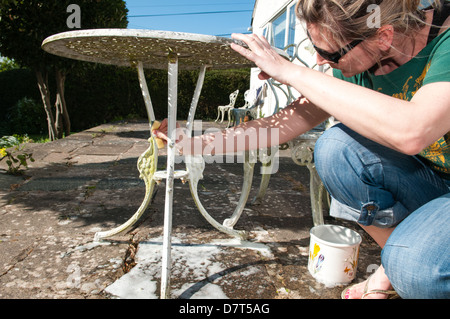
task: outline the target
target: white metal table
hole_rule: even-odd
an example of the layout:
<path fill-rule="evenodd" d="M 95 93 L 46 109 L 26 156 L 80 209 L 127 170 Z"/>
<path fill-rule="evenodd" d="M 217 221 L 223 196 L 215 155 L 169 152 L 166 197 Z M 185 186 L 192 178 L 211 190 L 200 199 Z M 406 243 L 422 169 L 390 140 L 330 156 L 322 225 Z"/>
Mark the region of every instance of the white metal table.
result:
<path fill-rule="evenodd" d="M 246 162 L 244 166 L 244 183 L 240 201 L 231 218 L 221 224 L 211 217 L 201 203 L 197 191 L 197 185 L 202 176 L 205 164 L 202 156 L 192 156 L 186 160 L 186 171 L 174 171 L 175 155 L 175 137 L 178 89 L 177 84 L 179 67 L 185 69 L 200 69 L 199 76 L 187 120 L 187 133 L 191 136 L 195 113 L 207 68 L 223 69 L 255 67 L 252 63 L 230 48 L 232 42 L 246 46 L 243 42 L 215 36 L 162 31 L 122 29 L 94 29 L 64 32 L 49 37 L 43 41 L 42 48 L 47 52 L 64 57 L 84 61 L 136 68 L 151 127 L 155 120 L 154 111 L 144 75 L 144 69 L 168 69 L 168 132 L 169 140 L 167 154 L 167 170 L 157 171 L 158 150 L 155 138 L 150 131 L 150 147 L 139 157 L 137 165 L 146 186 L 145 198 L 136 213 L 125 223 L 111 230 L 96 233 L 95 240 L 110 237 L 131 227 L 140 217 L 147 207 L 151 199 L 155 183 L 166 179 L 161 287 L 161 298 L 169 297 L 171 258 L 172 207 L 173 199 L 173 186 L 175 178 L 188 181 L 191 193 L 198 208 L 207 221 L 217 229 L 235 237 L 246 238 L 246 232 L 234 230 L 233 227 L 243 210 L 250 190 L 254 164 Z"/>

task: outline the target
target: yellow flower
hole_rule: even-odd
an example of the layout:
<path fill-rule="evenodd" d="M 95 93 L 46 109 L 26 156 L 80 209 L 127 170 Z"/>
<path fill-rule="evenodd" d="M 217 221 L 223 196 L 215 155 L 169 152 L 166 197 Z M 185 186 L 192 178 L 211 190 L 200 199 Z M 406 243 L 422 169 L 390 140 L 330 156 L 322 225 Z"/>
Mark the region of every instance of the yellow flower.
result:
<path fill-rule="evenodd" d="M 316 244 L 314 244 L 314 246 L 313 253 L 310 253 L 310 258 L 313 259 L 315 258 L 320 250 L 320 246 Z"/>
<path fill-rule="evenodd" d="M 3 157 L 5 157 L 7 155 L 6 150 L 5 148 L 0 148 L 0 158 Z"/>

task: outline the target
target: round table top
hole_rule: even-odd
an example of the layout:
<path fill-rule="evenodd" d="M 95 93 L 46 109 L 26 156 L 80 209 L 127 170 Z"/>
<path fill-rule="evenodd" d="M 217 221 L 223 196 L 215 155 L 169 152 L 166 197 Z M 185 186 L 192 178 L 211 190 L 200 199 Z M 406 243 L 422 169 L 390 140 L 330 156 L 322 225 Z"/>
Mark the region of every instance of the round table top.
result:
<path fill-rule="evenodd" d="M 138 62 L 142 62 L 144 67 L 150 69 L 166 69 L 168 64 L 168 56 L 170 52 L 177 55 L 179 60 L 179 67 L 183 69 L 197 69 L 202 65 L 207 65 L 211 68 L 220 69 L 245 68 L 254 67 L 253 63 L 231 49 L 230 44 L 235 43 L 246 46 L 243 42 L 228 38 L 206 35 L 164 31 L 128 29 L 89 29 L 72 31 L 56 34 L 47 38 L 43 41 L 42 48 L 48 52 L 60 56 L 78 60 L 123 66 L 133 66 Z M 280 54 L 285 53 L 280 50 Z"/>

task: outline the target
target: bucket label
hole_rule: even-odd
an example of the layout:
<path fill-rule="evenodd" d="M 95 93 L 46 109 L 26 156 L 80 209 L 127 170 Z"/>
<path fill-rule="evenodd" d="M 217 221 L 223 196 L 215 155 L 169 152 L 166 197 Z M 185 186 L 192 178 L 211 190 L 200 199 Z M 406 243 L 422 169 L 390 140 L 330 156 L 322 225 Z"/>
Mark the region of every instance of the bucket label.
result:
<path fill-rule="evenodd" d="M 347 255 L 341 259 L 344 264 L 338 265 L 330 265 L 326 266 L 327 254 L 335 254 L 335 252 L 326 247 L 322 250 L 319 244 L 314 243 L 309 253 L 309 269 L 310 273 L 314 276 L 320 272 L 323 269 L 325 273 L 329 273 L 330 267 L 335 271 L 339 269 L 339 272 L 341 272 L 341 276 L 336 274 L 332 276 L 340 277 L 342 281 L 346 277 L 348 281 L 353 280 L 356 274 L 357 265 L 359 256 L 359 246 L 353 247 L 347 251 Z M 328 277 L 328 274 L 324 274 L 324 276 Z"/>
<path fill-rule="evenodd" d="M 344 271 L 349 277 L 353 279 L 356 273 L 357 264 L 359 255 L 359 246 L 357 247 L 353 247 L 352 250 L 353 250 L 349 257 L 345 259 L 346 263 Z"/>
<path fill-rule="evenodd" d="M 321 267 L 322 269 L 323 262 L 325 258 L 322 254 L 319 255 L 320 250 L 320 246 L 316 243 L 314 244 L 314 248 L 312 252 L 310 252 L 310 261 L 312 265 L 312 270 L 314 274 L 315 274 L 320 271 Z"/>

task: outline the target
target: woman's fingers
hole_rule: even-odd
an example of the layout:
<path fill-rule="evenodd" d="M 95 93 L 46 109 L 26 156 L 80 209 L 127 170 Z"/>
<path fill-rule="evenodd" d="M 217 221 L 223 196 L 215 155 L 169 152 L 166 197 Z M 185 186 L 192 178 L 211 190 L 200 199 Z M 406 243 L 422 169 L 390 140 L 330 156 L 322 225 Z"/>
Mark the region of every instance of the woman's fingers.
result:
<path fill-rule="evenodd" d="M 157 138 L 162 139 L 166 144 L 169 140 L 168 131 L 168 121 L 169 120 L 165 119 L 157 126 L 159 127 L 152 127 L 152 134 Z M 180 135 L 184 135 L 184 131 L 183 130 L 177 122 L 176 125 L 177 131 L 176 135 L 179 137 Z M 176 143 L 177 141 L 178 143 L 178 137 L 177 139 Z M 181 131 L 178 130 L 180 129 Z"/>
<path fill-rule="evenodd" d="M 256 35 L 248 36 L 241 34 L 233 34 L 232 37 L 238 40 L 245 42 L 249 47 L 256 51 L 269 47 L 271 49 L 270 45 L 264 37 L 259 37 Z M 231 48 L 242 55 L 248 59 L 256 63 L 256 58 L 258 57 L 254 54 L 252 50 L 247 49 L 237 44 L 232 43 Z M 266 80 L 272 78 L 266 72 L 262 71 L 257 77 L 261 80 Z"/>
<path fill-rule="evenodd" d="M 257 57 L 258 53 L 264 46 L 260 39 L 257 35 L 251 34 L 252 35 L 236 34 L 232 34 L 232 38 L 238 40 L 242 41 L 247 44 L 248 48 L 248 49 L 241 46 L 233 43 L 231 46 L 232 48 L 245 57 L 254 62 L 254 58 Z"/>
<path fill-rule="evenodd" d="M 157 138 L 159 138 L 165 141 L 166 143 L 168 140 L 168 136 L 164 133 L 158 130 L 153 130 L 153 135 Z"/>
<path fill-rule="evenodd" d="M 231 44 L 231 48 L 240 54 L 247 59 L 253 62 L 255 62 L 254 60 L 254 56 L 252 51 L 245 48 L 237 44 L 233 43 Z"/>
<path fill-rule="evenodd" d="M 272 78 L 284 84 L 284 79 L 285 75 L 283 70 L 288 70 L 286 63 L 287 61 L 278 54 L 264 37 L 254 34 L 249 35 L 239 34 L 233 34 L 232 38 L 242 41 L 248 45 L 248 49 L 236 44 L 232 44 L 232 49 L 244 56 L 246 58 L 255 63 L 262 71 L 258 79 L 264 80 Z"/>
<path fill-rule="evenodd" d="M 263 71 L 262 71 L 258 74 L 258 78 L 261 80 L 267 80 L 271 78 L 271 76 L 270 76 L 266 73 Z"/>
<path fill-rule="evenodd" d="M 168 128 L 168 121 L 166 117 L 161 123 L 160 128 L 159 126 L 158 130 L 167 134 Z"/>

